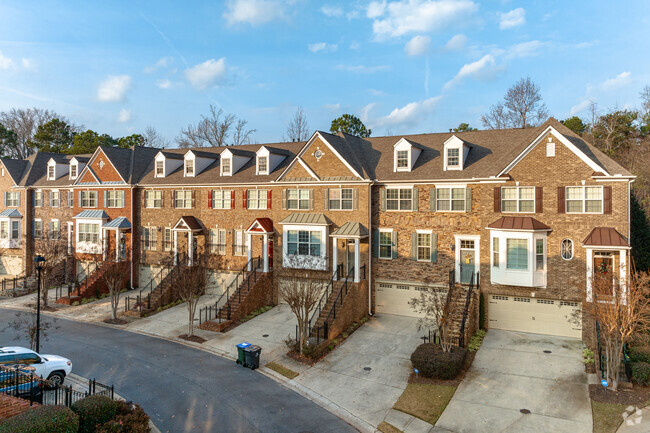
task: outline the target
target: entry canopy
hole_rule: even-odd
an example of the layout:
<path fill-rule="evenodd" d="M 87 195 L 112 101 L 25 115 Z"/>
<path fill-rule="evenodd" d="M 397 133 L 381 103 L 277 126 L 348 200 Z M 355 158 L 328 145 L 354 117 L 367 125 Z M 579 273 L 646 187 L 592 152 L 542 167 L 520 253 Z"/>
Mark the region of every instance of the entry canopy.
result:
<path fill-rule="evenodd" d="M 273 221 L 269 218 L 257 218 L 248 228 L 246 231 L 247 233 L 256 234 L 270 234 L 274 232 Z"/>
<path fill-rule="evenodd" d="M 340 238 L 364 238 L 368 237 L 368 230 L 361 223 L 357 222 L 347 222 L 330 234 L 331 237 Z"/>
<path fill-rule="evenodd" d="M 628 241 L 618 231 L 611 227 L 595 227 L 583 241 L 583 246 L 588 247 L 616 247 L 624 249 L 630 248 Z"/>
<path fill-rule="evenodd" d="M 175 231 L 179 231 L 198 232 L 202 231 L 202 227 L 198 220 L 193 216 L 182 216 L 174 226 L 173 229 Z"/>

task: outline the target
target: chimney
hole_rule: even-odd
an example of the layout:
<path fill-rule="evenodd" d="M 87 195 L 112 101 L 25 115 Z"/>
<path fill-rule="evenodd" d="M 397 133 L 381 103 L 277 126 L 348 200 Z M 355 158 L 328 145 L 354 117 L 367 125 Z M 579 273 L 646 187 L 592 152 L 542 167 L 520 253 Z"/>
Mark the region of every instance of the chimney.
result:
<path fill-rule="evenodd" d="M 449 132 L 451 133 L 452 132 L 452 128 L 449 128 Z"/>

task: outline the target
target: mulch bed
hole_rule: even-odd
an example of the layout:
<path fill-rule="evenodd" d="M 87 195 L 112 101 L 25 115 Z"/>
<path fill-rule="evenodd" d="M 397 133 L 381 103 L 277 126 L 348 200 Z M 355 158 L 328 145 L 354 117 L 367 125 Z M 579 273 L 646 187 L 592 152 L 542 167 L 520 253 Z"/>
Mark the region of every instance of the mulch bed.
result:
<path fill-rule="evenodd" d="M 413 372 L 411 372 L 409 378 L 408 383 L 425 384 L 439 385 L 448 386 L 452 386 L 457 387 L 461 383 L 464 378 L 466 373 L 472 365 L 476 352 L 468 352 L 466 357 L 464 366 L 462 370 L 459 375 L 455 379 L 447 380 L 432 378 L 427 378 L 420 375 L 417 375 Z"/>
<path fill-rule="evenodd" d="M 650 401 L 650 387 L 643 387 L 636 385 L 632 388 L 622 388 L 619 384 L 619 391 L 615 392 L 608 390 L 599 384 L 593 384 L 588 386 L 591 399 L 598 402 L 604 403 L 628 405 L 635 405 L 641 407 L 645 406 L 648 401 Z"/>
<path fill-rule="evenodd" d="M 127 321 L 119 318 L 115 318 L 117 319 L 104 319 L 103 322 L 105 323 L 119 325 L 123 325 L 128 323 Z"/>
<path fill-rule="evenodd" d="M 178 337 L 187 341 L 189 341 L 201 344 L 208 340 L 201 337 L 194 335 L 193 336 L 189 336 L 186 334 L 181 334 L 183 335 L 179 335 Z"/>

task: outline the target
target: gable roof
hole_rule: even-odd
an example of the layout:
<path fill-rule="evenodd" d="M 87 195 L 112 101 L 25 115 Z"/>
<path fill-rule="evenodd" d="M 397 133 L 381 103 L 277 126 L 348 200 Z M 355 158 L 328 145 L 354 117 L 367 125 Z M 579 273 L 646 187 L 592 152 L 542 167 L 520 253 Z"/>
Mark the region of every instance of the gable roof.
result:
<path fill-rule="evenodd" d="M 14 184 L 19 185 L 23 177 L 24 172 L 28 165 L 28 161 L 19 159 L 2 158 L 1 160 L 5 168 L 14 182 Z"/>

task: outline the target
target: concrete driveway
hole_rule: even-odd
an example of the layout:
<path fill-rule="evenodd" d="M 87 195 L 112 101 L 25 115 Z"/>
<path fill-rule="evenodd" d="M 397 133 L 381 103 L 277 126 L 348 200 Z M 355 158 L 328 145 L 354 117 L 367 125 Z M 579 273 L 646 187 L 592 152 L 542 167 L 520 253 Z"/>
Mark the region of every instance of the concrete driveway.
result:
<path fill-rule="evenodd" d="M 406 387 L 409 374 L 411 370 L 410 355 L 421 341 L 416 327 L 417 319 L 401 316 L 382 315 L 373 317 L 350 336 L 347 340 L 314 366 L 302 372 L 294 381 L 323 396 L 352 414 L 375 427 L 382 421 Z"/>
<path fill-rule="evenodd" d="M 587 380 L 582 361 L 582 345 L 580 340 L 532 334 L 494 330 L 490 330 L 475 358 L 472 366 L 433 430 L 437 432 L 543 432 L 592 433 L 592 415 Z M 529 414 L 521 413 L 521 409 L 528 409 Z"/>

